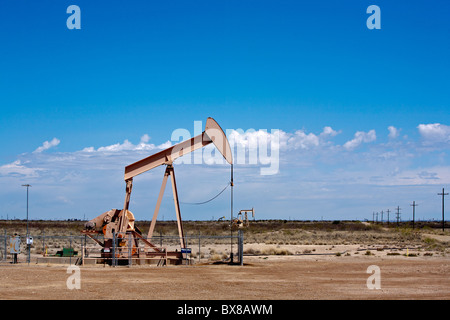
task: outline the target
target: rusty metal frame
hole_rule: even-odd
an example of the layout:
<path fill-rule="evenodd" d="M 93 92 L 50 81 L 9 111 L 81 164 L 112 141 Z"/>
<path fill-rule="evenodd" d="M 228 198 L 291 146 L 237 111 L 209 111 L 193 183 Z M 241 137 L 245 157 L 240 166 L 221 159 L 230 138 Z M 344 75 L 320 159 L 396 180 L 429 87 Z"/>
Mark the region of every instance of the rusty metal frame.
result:
<path fill-rule="evenodd" d="M 147 239 L 151 239 L 152 237 L 157 218 L 160 207 L 165 189 L 169 175 L 171 177 L 171 181 L 175 208 L 176 213 L 178 229 L 180 240 L 181 249 L 186 247 L 185 242 L 181 216 L 180 211 L 176 182 L 175 176 L 174 169 L 172 165 L 167 165 L 157 202 L 151 224 L 148 232 Z"/>
<path fill-rule="evenodd" d="M 158 197 L 151 224 L 148 232 L 147 239 L 151 239 L 153 234 L 158 214 L 167 182 L 169 175 L 171 179 L 172 188 L 181 248 L 185 248 L 185 241 L 177 190 L 173 163 L 177 158 L 213 143 L 228 163 L 232 164 L 232 155 L 230 146 L 227 138 L 223 130 L 213 118 L 209 117 L 206 122 L 205 127 L 205 131 L 198 135 L 190 139 L 177 144 L 125 167 L 124 179 L 127 185 L 126 190 L 124 209 L 128 210 L 133 178 L 138 175 L 157 167 L 161 165 L 167 165 Z"/>
<path fill-rule="evenodd" d="M 213 143 L 229 164 L 232 164 L 232 155 L 230 146 L 225 134 L 221 128 L 214 119 L 208 117 L 205 127 L 205 131 L 198 135 L 188 140 L 182 142 L 136 162 L 125 167 L 124 180 L 128 183 L 129 180 L 138 175 L 161 165 L 171 165 L 177 158 Z"/>
<path fill-rule="evenodd" d="M 213 143 L 228 163 L 232 165 L 232 155 L 230 146 L 226 136 L 223 130 L 213 118 L 208 118 L 205 127 L 205 131 L 196 136 L 129 165 L 125 167 L 124 179 L 126 184 L 124 206 L 122 210 L 114 209 L 104 213 L 88 222 L 90 228 L 81 231 L 105 248 L 107 246 L 106 241 L 103 245 L 91 235 L 102 233 L 105 235 L 110 234 L 115 232 L 119 234 L 131 234 L 136 245 L 138 239 L 143 241 L 146 245 L 155 251 L 155 254 L 161 253 L 156 246 L 149 241 L 152 237 L 163 196 L 169 175 L 171 181 L 179 235 L 181 248 L 186 248 L 183 228 L 176 184 L 174 169 L 172 164 L 177 158 Z M 142 236 L 140 230 L 134 226 L 134 215 L 128 210 L 131 196 L 133 182 L 133 178 L 138 175 L 157 167 L 161 165 L 166 165 L 166 168 L 158 198 L 149 231 L 146 239 Z M 172 253 L 179 257 L 179 252 Z M 151 251 L 146 253 L 151 255 Z"/>

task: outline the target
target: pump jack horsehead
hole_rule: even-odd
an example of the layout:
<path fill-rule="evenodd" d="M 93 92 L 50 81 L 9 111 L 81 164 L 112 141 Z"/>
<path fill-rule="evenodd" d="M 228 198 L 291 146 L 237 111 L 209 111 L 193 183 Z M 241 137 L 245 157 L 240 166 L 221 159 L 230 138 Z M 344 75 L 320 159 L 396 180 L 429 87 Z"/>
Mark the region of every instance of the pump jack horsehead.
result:
<path fill-rule="evenodd" d="M 201 134 L 159 152 L 125 167 L 124 179 L 126 184 L 126 192 L 123 210 L 113 209 L 102 214 L 86 223 L 83 232 L 103 247 L 102 252 L 102 258 L 113 258 L 113 251 L 116 258 L 120 259 L 139 258 L 164 258 L 174 263 L 180 263 L 182 258 L 181 251 L 167 252 L 163 249 L 156 246 L 149 241 L 152 237 L 165 188 L 169 175 L 171 180 L 180 244 L 182 249 L 186 248 L 176 184 L 173 163 L 177 158 L 213 143 L 229 164 L 233 165 L 230 145 L 224 132 L 215 120 L 209 117 L 206 122 L 205 129 Z M 146 238 L 142 235 L 142 231 L 134 224 L 135 219 L 129 207 L 133 178 L 138 175 L 157 167 L 165 164 L 166 168 L 151 224 Z M 144 242 L 144 250 L 139 250 L 139 241 Z M 103 234 L 104 242 L 93 236 Z M 117 242 L 113 247 L 113 240 Z"/>

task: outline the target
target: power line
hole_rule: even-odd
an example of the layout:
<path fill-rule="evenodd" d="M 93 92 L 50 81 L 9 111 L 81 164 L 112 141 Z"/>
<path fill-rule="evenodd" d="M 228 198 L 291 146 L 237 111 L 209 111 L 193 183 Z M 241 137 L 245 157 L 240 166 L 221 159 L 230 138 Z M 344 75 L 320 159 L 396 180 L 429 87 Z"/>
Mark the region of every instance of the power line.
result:
<path fill-rule="evenodd" d="M 218 194 L 211 198 L 205 201 L 201 202 L 190 203 L 188 202 L 180 202 L 181 204 L 196 205 L 200 205 L 205 204 L 209 202 L 210 202 L 215 199 L 223 193 L 231 184 L 229 182 Z"/>

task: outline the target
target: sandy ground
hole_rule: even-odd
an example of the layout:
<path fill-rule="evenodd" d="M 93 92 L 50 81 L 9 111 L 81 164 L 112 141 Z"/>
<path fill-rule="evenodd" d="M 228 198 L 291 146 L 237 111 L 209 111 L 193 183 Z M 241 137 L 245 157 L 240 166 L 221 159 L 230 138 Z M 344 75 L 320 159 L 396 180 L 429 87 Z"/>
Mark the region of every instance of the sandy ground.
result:
<path fill-rule="evenodd" d="M 80 267 L 80 289 L 68 289 L 67 280 L 72 274 L 67 272 L 67 265 L 45 265 L 20 263 L 16 265 L 9 264 L 0 266 L 0 299 L 79 300 L 107 299 L 194 300 L 322 300 L 334 299 L 345 300 L 357 300 L 431 299 L 446 300 L 450 298 L 450 259 L 436 254 L 429 256 L 420 255 L 415 257 L 400 255 L 390 256 L 384 251 L 373 250 L 374 254 L 365 256 L 365 251 L 358 252 L 356 247 L 347 247 L 343 248 L 324 246 L 322 251 L 316 250 L 313 254 L 282 256 L 274 255 L 244 256 L 245 266 L 201 264 L 186 266 L 135 266 L 131 267 L 87 266 Z M 376 264 L 380 269 L 380 289 L 368 289 L 367 280 L 372 274 L 367 272 L 368 267 Z M 334 251 L 352 253 L 349 255 L 326 254 Z"/>

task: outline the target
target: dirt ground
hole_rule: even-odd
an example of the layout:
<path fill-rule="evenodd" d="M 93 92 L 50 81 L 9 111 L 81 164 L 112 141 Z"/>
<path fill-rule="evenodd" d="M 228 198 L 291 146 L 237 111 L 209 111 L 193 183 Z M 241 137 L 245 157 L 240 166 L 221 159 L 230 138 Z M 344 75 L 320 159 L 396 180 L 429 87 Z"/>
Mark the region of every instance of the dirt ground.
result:
<path fill-rule="evenodd" d="M 66 282 L 73 273 L 68 273 L 66 265 L 45 265 L 21 263 L 14 265 L 0 265 L 0 300 L 30 299 L 49 300 L 84 300 L 105 299 L 191 300 L 327 300 L 331 299 L 346 300 L 374 300 L 421 299 L 446 300 L 450 298 L 450 258 L 443 256 L 407 256 L 367 255 L 361 254 L 348 256 L 344 255 L 256 256 L 244 257 L 245 266 L 227 265 L 199 264 L 188 266 L 138 266 L 128 267 L 80 266 L 80 289 L 69 289 Z M 367 280 L 373 274 L 367 272 L 368 267 L 376 264 L 380 269 L 380 289 L 368 289 Z"/>

